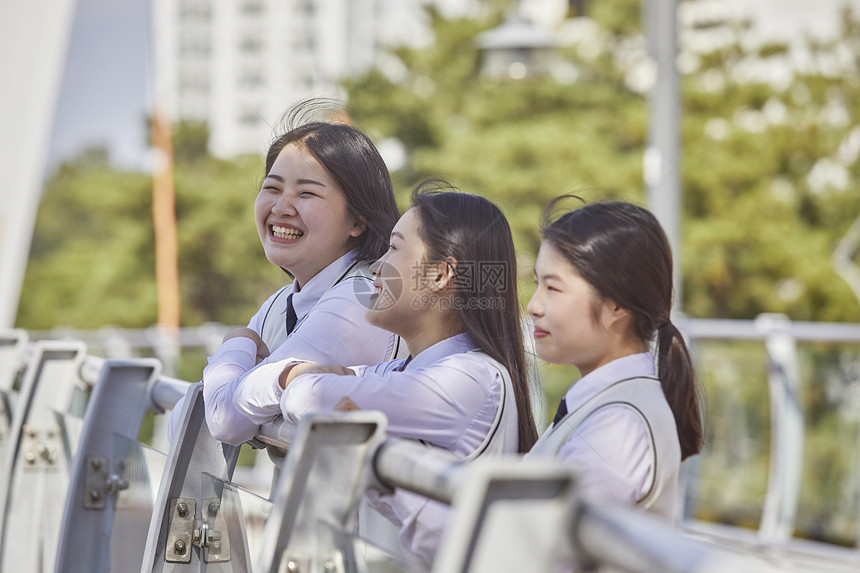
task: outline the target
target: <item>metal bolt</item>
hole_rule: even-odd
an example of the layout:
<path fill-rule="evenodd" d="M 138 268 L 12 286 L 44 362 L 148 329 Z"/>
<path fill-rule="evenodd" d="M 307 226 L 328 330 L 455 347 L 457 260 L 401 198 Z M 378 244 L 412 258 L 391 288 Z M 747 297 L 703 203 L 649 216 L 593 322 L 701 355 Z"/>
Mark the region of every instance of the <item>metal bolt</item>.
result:
<path fill-rule="evenodd" d="M 100 459 L 94 459 L 90 461 L 92 469 L 98 471 L 102 469 L 102 460 Z"/>
<path fill-rule="evenodd" d="M 327 572 L 331 572 L 335 571 L 335 567 L 333 563 L 330 561 L 325 561 L 323 565 L 323 569 Z"/>
<path fill-rule="evenodd" d="M 186 516 L 188 511 L 188 507 L 186 503 L 184 502 L 180 502 L 177 506 L 177 512 L 180 517 L 184 517 Z"/>
<path fill-rule="evenodd" d="M 299 570 L 298 564 L 296 561 L 290 560 L 287 564 L 287 570 L 291 572 L 298 572 Z"/>
<path fill-rule="evenodd" d="M 221 542 L 219 541 L 213 541 L 211 545 L 211 552 L 215 554 L 220 554 L 221 552 Z"/>
<path fill-rule="evenodd" d="M 27 452 L 25 455 L 25 461 L 29 464 L 34 464 L 36 460 L 36 455 L 32 452 Z"/>
<path fill-rule="evenodd" d="M 27 436 L 30 438 L 36 438 L 38 434 L 36 430 L 34 429 L 28 429 L 27 432 Z"/>
<path fill-rule="evenodd" d="M 184 541 L 182 540 L 177 540 L 174 545 L 175 554 L 182 555 L 185 553 L 186 549 L 186 545 Z"/>
<path fill-rule="evenodd" d="M 102 495 L 101 491 L 97 489 L 94 488 L 89 491 L 89 495 L 92 501 L 98 501 L 101 499 Z"/>
<path fill-rule="evenodd" d="M 219 510 L 220 506 L 217 502 L 213 502 L 209 504 L 208 509 L 209 513 L 211 516 L 215 516 Z"/>

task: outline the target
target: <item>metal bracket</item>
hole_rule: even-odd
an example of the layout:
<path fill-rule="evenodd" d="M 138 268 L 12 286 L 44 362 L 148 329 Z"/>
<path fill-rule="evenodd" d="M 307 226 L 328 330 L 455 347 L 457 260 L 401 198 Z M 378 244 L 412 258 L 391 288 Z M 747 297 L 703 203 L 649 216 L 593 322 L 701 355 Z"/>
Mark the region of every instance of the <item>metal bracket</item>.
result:
<path fill-rule="evenodd" d="M 129 485 L 119 473 L 124 471 L 124 461 L 119 459 L 116 463 L 117 473 L 110 473 L 109 460 L 105 457 L 91 456 L 86 459 L 86 474 L 83 505 L 87 509 L 105 509 L 108 496 L 116 496 L 120 491 L 128 489 Z"/>
<path fill-rule="evenodd" d="M 175 498 L 170 501 L 170 516 L 169 527 L 165 552 L 165 561 L 172 562 L 189 563 L 191 559 L 191 548 L 195 527 L 196 500 L 188 498 Z"/>
<path fill-rule="evenodd" d="M 322 573 L 345 573 L 345 567 L 343 554 L 339 552 L 327 559 L 323 559 L 315 569 L 312 565 L 313 561 L 311 557 L 303 553 L 298 553 L 287 549 L 284 553 L 277 573 L 310 573 L 313 571 L 318 571 Z"/>
<path fill-rule="evenodd" d="M 27 471 L 37 471 L 43 469 L 56 469 L 58 464 L 61 445 L 59 441 L 60 437 L 60 429 L 57 425 L 41 430 L 33 425 L 25 424 L 22 429 L 21 448 L 23 460 L 23 469 Z"/>
<path fill-rule="evenodd" d="M 165 560 L 169 562 L 189 563 L 191 559 L 191 545 L 199 547 L 203 550 L 203 557 L 205 562 L 225 562 L 230 560 L 230 546 L 229 542 L 216 527 L 216 518 L 220 509 L 220 498 L 214 498 L 204 499 L 200 502 L 202 518 L 199 522 L 196 518 L 197 501 L 190 498 L 173 498 L 170 503 L 170 517 L 165 555 Z"/>
<path fill-rule="evenodd" d="M 202 500 L 201 512 L 204 513 L 204 520 L 201 526 L 201 535 L 200 533 L 201 546 L 204 550 L 204 560 L 207 562 L 224 562 L 230 560 L 230 549 L 229 538 L 223 537 L 220 530 L 216 528 L 216 518 L 220 510 L 221 502 L 220 498 L 210 498 Z M 224 522 L 223 518 L 219 521 Z"/>

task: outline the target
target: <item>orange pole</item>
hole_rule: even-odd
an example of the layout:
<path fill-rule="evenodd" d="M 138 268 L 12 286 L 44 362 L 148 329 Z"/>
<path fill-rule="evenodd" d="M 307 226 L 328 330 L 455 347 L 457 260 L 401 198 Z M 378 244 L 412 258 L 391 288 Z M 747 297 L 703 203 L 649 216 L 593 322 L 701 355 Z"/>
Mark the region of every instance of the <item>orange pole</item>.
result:
<path fill-rule="evenodd" d="M 158 325 L 164 329 L 175 330 L 179 328 L 181 303 L 179 281 L 177 234 L 177 226 L 175 208 L 175 194 L 173 174 L 173 149 L 170 123 L 158 112 L 154 110 L 151 123 L 152 145 L 155 152 L 155 159 L 153 169 L 153 197 L 152 206 L 155 240 L 155 268 L 158 302 Z"/>

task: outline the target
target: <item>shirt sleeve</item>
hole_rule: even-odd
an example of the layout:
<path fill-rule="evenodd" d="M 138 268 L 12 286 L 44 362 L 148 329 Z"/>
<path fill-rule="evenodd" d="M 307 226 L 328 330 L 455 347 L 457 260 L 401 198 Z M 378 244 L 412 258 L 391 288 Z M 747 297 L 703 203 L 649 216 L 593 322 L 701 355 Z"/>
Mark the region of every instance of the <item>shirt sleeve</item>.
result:
<path fill-rule="evenodd" d="M 209 359 L 209 363 L 203 373 L 203 391 L 206 418 L 210 433 L 217 440 L 231 444 L 238 445 L 256 436 L 259 424 L 252 421 L 233 405 L 233 396 L 243 374 L 255 366 L 257 346 L 250 338 L 238 337 L 225 341 Z"/>
<path fill-rule="evenodd" d="M 647 492 L 652 461 L 645 424 L 637 414 L 624 406 L 611 406 L 602 409 L 586 419 L 562 447 L 557 458 L 577 464 L 581 471 L 578 488 L 587 498 L 612 501 L 629 506 L 635 505 Z"/>
<path fill-rule="evenodd" d="M 282 391 L 278 384 L 278 377 L 287 361 L 294 359 L 326 364 L 347 366 L 355 364 L 375 364 L 388 359 L 394 344 L 395 335 L 367 323 L 364 317 L 365 309 L 356 299 L 351 285 L 342 283 L 333 288 L 325 295 L 300 324 L 296 331 L 264 360 L 246 374 L 242 373 L 232 397 L 235 408 L 258 425 L 272 420 L 281 415 L 280 401 Z"/>
<path fill-rule="evenodd" d="M 294 379 L 283 393 L 280 404 L 284 418 L 294 423 L 307 413 L 315 411 L 330 411 L 342 397 L 347 396 L 362 410 L 380 410 L 388 417 L 388 433 L 406 438 L 423 440 L 461 455 L 466 455 L 481 444 L 494 421 L 501 394 L 501 376 L 480 358 L 464 354 L 454 354 L 426 367 L 393 372 L 388 363 L 365 369 L 359 376 L 344 376 L 333 374 L 305 374 Z"/>

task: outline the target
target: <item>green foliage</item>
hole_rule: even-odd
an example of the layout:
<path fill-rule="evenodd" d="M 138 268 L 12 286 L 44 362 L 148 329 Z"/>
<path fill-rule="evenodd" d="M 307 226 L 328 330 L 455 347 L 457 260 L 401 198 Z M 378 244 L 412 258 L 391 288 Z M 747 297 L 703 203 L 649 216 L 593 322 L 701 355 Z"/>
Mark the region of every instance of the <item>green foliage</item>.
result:
<path fill-rule="evenodd" d="M 152 178 L 140 173 L 120 172 L 108 166 L 104 152 L 92 150 L 59 168 L 47 185 L 39 213 L 16 324 L 27 329 L 49 329 L 59 325 L 90 329 L 110 324 L 126 327 L 148 327 L 157 321 L 157 295 L 154 274 L 154 235 L 151 212 Z M 252 209 L 263 167 L 260 158 L 245 158 L 229 162 L 198 155 L 177 163 L 175 178 L 182 316 L 184 326 L 214 321 L 244 325 L 262 301 L 286 280 L 284 273 L 267 262 L 258 241 Z"/>
<path fill-rule="evenodd" d="M 860 307 L 843 280 L 834 273 L 829 256 L 860 210 L 860 196 L 855 189 L 860 169 L 855 157 L 847 168 L 851 181 L 843 188 L 811 185 L 809 175 L 822 159 L 833 158 L 860 118 L 857 72 L 860 68 L 857 16 L 846 11 L 842 37 L 829 42 L 810 43 L 821 66 L 806 69 L 783 88 L 766 82 L 755 66 L 786 67 L 788 46 L 774 41 L 757 47 L 742 40 L 752 25 L 749 21 L 714 20 L 701 26 L 730 38 L 723 46 L 695 56 L 699 64 L 683 78 L 682 176 L 683 210 L 681 269 L 684 284 L 682 308 L 693 317 L 751 318 L 763 312 L 783 312 L 798 320 L 857 320 Z M 402 194 L 423 177 L 442 177 L 470 192 L 480 193 L 498 202 L 510 218 L 527 277 L 539 243 L 537 229 L 541 208 L 549 199 L 563 193 L 576 193 L 588 200 L 618 198 L 644 203 L 641 161 L 647 138 L 648 108 L 645 98 L 625 84 L 631 51 L 641 50 L 640 3 L 635 0 L 590 4 L 590 16 L 603 29 L 602 48 L 596 56 L 573 46 L 558 55 L 579 77 L 573 84 L 549 78 L 516 83 L 485 79 L 479 73 L 480 56 L 473 37 L 500 22 L 499 12 L 482 20 L 446 20 L 431 12 L 436 43 L 428 48 L 392 50 L 406 71 L 389 79 L 377 69 L 345 83 L 353 113 L 377 138 L 396 137 L 407 147 L 408 165 L 394 176 Z M 855 74 L 829 74 L 823 66 L 847 47 L 852 52 Z M 826 118 L 841 114 L 847 117 L 837 121 Z"/>
<path fill-rule="evenodd" d="M 113 171 L 96 149 L 82 155 L 78 161 L 60 167 L 47 188 L 40 208 L 16 323 L 25 328 L 43 329 L 61 325 L 89 328 L 110 324 L 143 327 L 155 323 L 156 294 L 153 276 L 154 256 L 151 248 L 153 237 L 150 213 L 151 181 L 145 175 Z"/>

